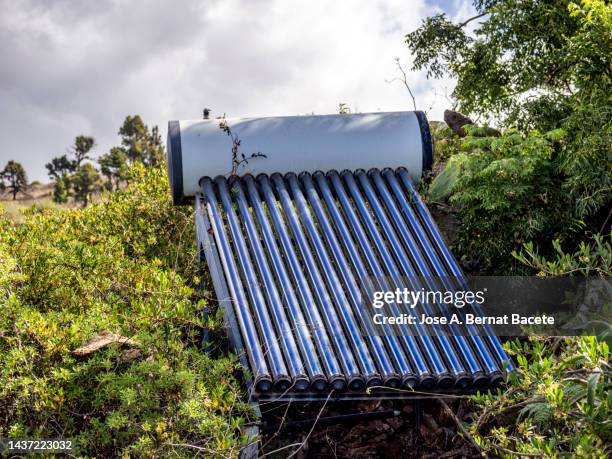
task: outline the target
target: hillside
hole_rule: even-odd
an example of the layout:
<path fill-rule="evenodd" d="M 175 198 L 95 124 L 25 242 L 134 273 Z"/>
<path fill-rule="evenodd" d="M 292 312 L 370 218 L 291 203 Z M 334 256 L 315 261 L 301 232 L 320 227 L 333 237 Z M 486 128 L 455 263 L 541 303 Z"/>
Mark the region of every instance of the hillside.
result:
<path fill-rule="evenodd" d="M 77 456 L 117 457 L 122 455 L 192 457 L 189 444 L 197 444 L 215 456 L 235 456 L 243 441 L 238 428 L 248 414 L 241 392 L 232 375 L 236 362 L 233 356 L 210 357 L 199 348 L 202 327 L 199 311 L 206 304 L 201 292 L 190 209 L 177 208 L 171 205 L 165 169 L 134 168 L 133 182 L 125 191 L 113 193 L 86 208 L 68 208 L 60 212 L 52 208 L 34 208 L 20 218 L 19 224 L 0 214 L 0 302 L 3 311 L 0 321 L 0 437 L 62 437 L 74 439 Z M 214 332 L 218 326 L 214 321 L 210 326 Z M 43 200 L 45 191 L 36 194 Z"/>
<path fill-rule="evenodd" d="M 19 193 L 16 200 L 13 200 L 11 194 L 7 192 L 0 192 L 0 203 L 7 213 L 14 219 L 19 219 L 20 211 L 24 210 L 33 205 L 42 208 L 54 208 L 58 206 L 52 201 L 53 183 L 43 184 L 36 183 L 29 186 L 25 193 Z"/>

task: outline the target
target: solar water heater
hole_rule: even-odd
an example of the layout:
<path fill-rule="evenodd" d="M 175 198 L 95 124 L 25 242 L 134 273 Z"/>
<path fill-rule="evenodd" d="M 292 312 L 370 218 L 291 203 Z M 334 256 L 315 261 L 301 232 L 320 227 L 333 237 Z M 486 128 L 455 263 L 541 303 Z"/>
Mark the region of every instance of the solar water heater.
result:
<path fill-rule="evenodd" d="M 470 289 L 415 186 L 432 164 L 432 142 L 426 117 L 419 111 L 363 114 L 170 121 L 168 136 L 168 171 L 175 204 L 194 203 L 198 246 L 203 253 L 228 327 L 231 344 L 243 362 L 251 400 L 302 400 L 347 399 L 406 396 L 412 391 L 466 391 L 496 386 L 511 366 L 498 338 L 488 328 L 457 323 L 431 327 L 418 323 L 383 331 L 372 321 L 372 293 L 403 288 L 419 291 L 442 289 L 450 292 Z M 454 306 L 426 300 L 410 307 L 391 300 L 384 310 L 395 317 L 414 315 L 450 316 Z M 474 302 L 461 310 L 479 312 Z"/>

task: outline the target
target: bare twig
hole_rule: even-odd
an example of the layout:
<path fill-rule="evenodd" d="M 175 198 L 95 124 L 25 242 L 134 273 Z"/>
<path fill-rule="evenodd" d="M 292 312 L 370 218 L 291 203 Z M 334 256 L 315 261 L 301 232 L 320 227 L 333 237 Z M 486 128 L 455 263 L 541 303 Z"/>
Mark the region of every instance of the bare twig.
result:
<path fill-rule="evenodd" d="M 291 406 L 291 400 L 287 405 L 284 413 L 282 418 L 276 431 L 273 435 L 271 435 L 267 442 L 262 446 L 262 449 L 266 447 L 275 437 L 277 437 L 281 430 L 286 420 L 288 412 Z"/>
<path fill-rule="evenodd" d="M 334 391 L 332 389 L 327 397 L 312 426 L 306 437 L 297 449 L 289 455 L 287 459 L 291 459 L 293 457 L 305 446 L 309 439 L 317 424 L 319 419 L 323 412 L 328 402 Z"/>
<path fill-rule="evenodd" d="M 248 156 L 239 152 L 241 141 L 236 134 L 234 134 L 223 116 L 219 124 L 220 129 L 229 136 L 232 142 L 231 152 L 232 154 L 232 168 L 229 176 L 236 176 L 239 167 L 243 164 L 248 164 L 249 160 L 260 157 L 265 158 L 268 156 L 260 152 L 253 153 Z"/>
<path fill-rule="evenodd" d="M 407 74 L 401 64 L 399 57 L 396 57 L 395 60 L 396 66 L 400 73 L 401 73 L 401 77 L 396 77 L 389 80 L 384 80 L 388 83 L 395 82 L 393 81 L 398 81 L 404 85 L 408 91 L 412 99 L 413 105 L 415 111 L 417 110 L 417 106 L 416 102 L 415 97 L 408 83 Z"/>
<path fill-rule="evenodd" d="M 467 399 L 473 396 L 469 395 L 465 395 L 445 394 L 426 392 L 419 391 L 411 389 L 392 388 L 385 386 L 372 386 L 368 388 L 368 393 L 374 390 L 379 389 L 383 389 L 388 391 L 412 394 L 411 399 L 425 400 L 430 399 L 439 399 L 443 398 L 452 399 Z M 423 396 L 413 395 L 415 394 L 420 394 Z"/>
<path fill-rule="evenodd" d="M 282 447 L 267 453 L 264 454 L 260 457 L 266 457 L 274 454 L 281 451 L 297 446 L 300 446 L 304 444 L 300 443 L 291 443 L 293 444 L 286 445 Z"/>
<path fill-rule="evenodd" d="M 462 423 L 451 409 L 444 400 L 440 399 L 439 402 L 445 412 L 456 422 L 457 428 L 461 431 L 464 436 L 479 452 L 483 451 L 482 447 L 477 443 L 469 432 L 465 428 Z"/>
<path fill-rule="evenodd" d="M 192 449 L 197 451 L 199 452 L 203 452 L 211 454 L 219 454 L 218 452 L 211 449 L 191 444 L 186 444 L 176 443 L 166 442 L 165 445 L 173 447 L 182 448 Z"/>

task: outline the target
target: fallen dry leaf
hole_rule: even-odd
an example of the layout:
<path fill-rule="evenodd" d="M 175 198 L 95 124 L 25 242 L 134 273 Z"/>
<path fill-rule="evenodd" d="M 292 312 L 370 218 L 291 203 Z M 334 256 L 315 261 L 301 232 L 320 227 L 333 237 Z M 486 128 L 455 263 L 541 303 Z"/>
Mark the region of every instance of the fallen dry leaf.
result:
<path fill-rule="evenodd" d="M 124 345 L 135 346 L 140 345 L 136 341 L 118 334 L 107 331 L 102 331 L 91 339 L 84 345 L 74 350 L 73 355 L 80 357 L 86 356 L 114 342 Z"/>

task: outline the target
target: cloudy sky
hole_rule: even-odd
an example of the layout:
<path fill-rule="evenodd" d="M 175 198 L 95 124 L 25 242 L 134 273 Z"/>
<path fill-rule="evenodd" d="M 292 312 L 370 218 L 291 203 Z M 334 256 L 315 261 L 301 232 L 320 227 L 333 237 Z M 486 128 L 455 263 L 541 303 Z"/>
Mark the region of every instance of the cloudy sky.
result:
<path fill-rule="evenodd" d="M 347 103 L 352 109 L 361 112 L 412 109 L 412 102 L 402 84 L 385 82 L 396 77 L 395 56 L 409 69 L 411 58 L 403 42 L 404 35 L 418 26 L 423 17 L 443 11 L 458 20 L 472 15 L 469 0 L 344 0 L 340 1 L 290 0 L 111 1 L 22 1 L 0 0 L 0 168 L 11 158 L 25 165 L 30 180 L 48 181 L 44 164 L 53 157 L 65 153 L 77 134 L 94 135 L 96 142 L 95 155 L 102 154 L 118 142 L 117 130 L 127 114 L 140 114 L 148 125 L 158 124 L 165 139 L 167 120 L 199 118 L 203 107 L 211 107 L 214 115 L 245 116 L 337 113 L 339 102 Z M 422 73 L 411 72 L 408 77 L 420 109 L 427 110 L 430 119 L 439 119 L 448 104 L 444 92 L 452 92 L 453 81 L 428 81 Z"/>

